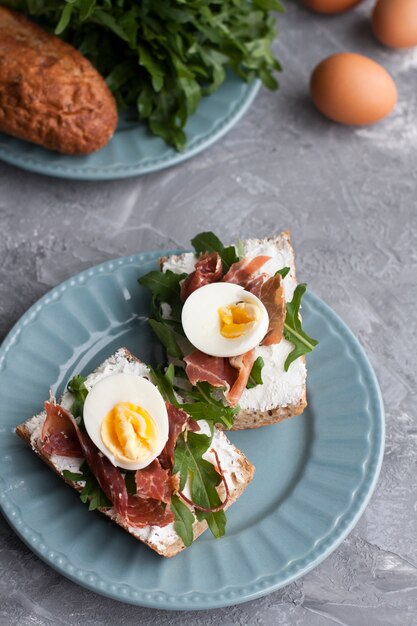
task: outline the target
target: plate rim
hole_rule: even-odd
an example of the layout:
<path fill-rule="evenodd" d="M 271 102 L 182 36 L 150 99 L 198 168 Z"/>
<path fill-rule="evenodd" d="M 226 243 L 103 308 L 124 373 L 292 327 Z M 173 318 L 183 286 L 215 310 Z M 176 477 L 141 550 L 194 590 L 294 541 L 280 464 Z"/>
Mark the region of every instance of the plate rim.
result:
<path fill-rule="evenodd" d="M 375 429 L 372 452 L 369 459 L 369 466 L 360 491 L 365 493 L 347 523 L 338 522 L 325 541 L 326 547 L 316 546 L 302 561 L 310 560 L 305 565 L 301 565 L 291 574 L 284 576 L 275 574 L 264 576 L 262 584 L 257 579 L 255 588 L 251 592 L 246 585 L 244 592 L 239 585 L 231 585 L 223 590 L 220 599 L 217 591 L 203 595 L 199 592 L 180 593 L 172 594 L 158 590 L 153 593 L 158 599 L 130 595 L 120 590 L 130 586 L 123 582 L 117 590 L 102 588 L 96 583 L 87 581 L 88 569 L 85 578 L 80 578 L 67 569 L 49 555 L 47 546 L 42 550 L 36 539 L 31 538 L 33 531 L 20 520 L 16 519 L 16 513 L 4 494 L 0 494 L 0 510 L 8 523 L 29 549 L 48 565 L 67 578 L 89 590 L 109 598 L 133 605 L 166 610 L 203 610 L 227 607 L 256 599 L 269 594 L 297 580 L 316 567 L 330 555 L 350 533 L 361 517 L 375 490 L 383 460 L 385 439 L 385 420 L 382 394 L 373 368 L 360 342 L 346 324 L 332 308 L 318 296 L 309 291 L 305 297 L 339 328 L 346 337 L 355 353 L 359 357 L 368 377 L 367 384 L 372 396 L 373 406 L 372 412 Z M 94 276 L 105 272 L 111 273 L 123 266 L 136 263 L 141 264 L 152 261 L 162 255 L 174 254 L 185 250 L 152 250 L 109 260 L 86 269 L 53 287 L 33 304 L 12 327 L 0 345 L 0 376 L 8 353 L 12 349 L 25 326 L 33 320 L 42 308 L 52 302 L 69 288 L 82 285 Z M 342 518 L 346 520 L 352 510 L 351 505 Z M 200 596 L 196 602 L 189 601 L 193 594 Z M 275 583 L 268 580 L 275 578 L 282 579 Z M 320 552 L 314 557 L 316 551 Z"/>
<path fill-rule="evenodd" d="M 258 78 L 249 83 L 242 80 L 244 91 L 242 95 L 236 102 L 234 107 L 219 126 L 216 121 L 211 131 L 198 139 L 192 147 L 181 152 L 170 152 L 164 157 L 158 157 L 145 164 L 114 165 L 107 167 L 78 166 L 74 167 L 63 166 L 58 163 L 50 164 L 45 164 L 30 156 L 16 154 L 16 152 L 7 145 L 0 145 L 0 160 L 4 162 L 27 171 L 56 178 L 72 180 L 94 181 L 119 180 L 155 172 L 177 165 L 210 147 L 220 139 L 237 124 L 247 111 L 256 97 L 261 87 L 261 82 Z M 32 149 L 35 144 L 28 144 Z M 217 94 L 212 94 L 208 99 Z M 130 132 L 134 132 L 133 128 Z"/>

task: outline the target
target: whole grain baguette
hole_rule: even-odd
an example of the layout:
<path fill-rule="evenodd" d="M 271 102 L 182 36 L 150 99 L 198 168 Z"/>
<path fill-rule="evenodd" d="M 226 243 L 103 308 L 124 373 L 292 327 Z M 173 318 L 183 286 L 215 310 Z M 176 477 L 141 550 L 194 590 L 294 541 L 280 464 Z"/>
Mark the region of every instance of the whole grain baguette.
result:
<path fill-rule="evenodd" d="M 0 7 L 0 131 L 58 152 L 71 155 L 82 155 L 96 151 L 108 143 L 117 126 L 117 108 L 113 97 L 104 80 L 83 55 L 71 46 L 19 14 L 4 7 Z"/>
<path fill-rule="evenodd" d="M 149 527 L 149 536 L 138 536 L 133 527 L 117 517 L 113 509 L 99 508 L 100 512 L 124 529 L 137 539 L 164 557 L 172 557 L 182 551 L 185 547 L 180 537 L 175 534 L 163 545 L 153 539 L 158 527 Z M 237 459 L 236 471 L 229 473 L 226 477 L 230 494 L 226 509 L 230 507 L 241 495 L 253 478 L 255 469 L 242 452 L 237 449 L 232 443 L 228 442 L 230 449 L 235 451 Z M 16 427 L 16 434 L 23 439 L 46 464 L 69 485 L 80 493 L 83 489 L 80 484 L 67 479 L 63 476 L 60 465 L 52 458 L 48 458 L 43 452 L 39 437 L 34 437 L 33 420 L 37 419 L 41 421 L 45 418 L 44 412 L 26 421 Z M 108 365 L 117 357 L 120 363 L 124 360 L 129 364 L 141 363 L 126 348 L 120 348 L 117 353 L 105 361 L 95 372 Z M 207 521 L 196 521 L 193 526 L 194 541 L 207 529 Z M 219 495 L 222 500 L 225 496 L 224 487 L 222 482 L 218 489 Z M 224 433 L 218 433 L 218 437 L 225 437 Z"/>
<path fill-rule="evenodd" d="M 304 383 L 299 385 L 299 394 L 290 401 L 263 409 L 248 406 L 241 409 L 235 417 L 232 430 L 239 430 L 259 427 L 277 423 L 294 416 L 300 415 L 307 406 L 305 376 L 306 371 L 305 364 L 305 356 L 300 356 L 295 367 L 304 370 Z M 288 293 L 292 298 L 292 291 L 296 284 L 296 273 L 294 253 L 291 243 L 290 231 L 286 230 L 277 235 L 263 239 L 253 239 L 241 242 L 245 245 L 260 249 L 256 254 L 267 254 L 266 249 L 276 249 L 277 254 L 282 254 L 286 263 L 290 268 L 290 273 L 284 280 L 284 284 L 287 288 Z M 178 271 L 188 273 L 191 269 L 189 252 L 169 257 L 160 257 L 159 262 L 159 270 L 173 269 L 173 262 L 178 264 Z M 284 364 L 283 358 L 282 369 Z"/>

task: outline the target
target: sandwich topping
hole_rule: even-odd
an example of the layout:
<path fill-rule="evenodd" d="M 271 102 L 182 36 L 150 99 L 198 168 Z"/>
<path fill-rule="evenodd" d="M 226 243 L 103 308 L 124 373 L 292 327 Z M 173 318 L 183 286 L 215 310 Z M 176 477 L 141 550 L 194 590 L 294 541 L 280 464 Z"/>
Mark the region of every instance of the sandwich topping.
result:
<path fill-rule="evenodd" d="M 139 470 L 149 465 L 162 451 L 167 441 L 169 429 L 167 409 L 161 393 L 151 382 L 141 376 L 125 373 L 118 373 L 106 377 L 94 385 L 86 397 L 83 409 L 84 424 L 90 438 L 101 451 L 114 465 L 127 470 Z"/>
<path fill-rule="evenodd" d="M 181 321 L 184 334 L 192 345 L 203 353 L 215 357 L 231 357 L 241 355 L 259 345 L 268 330 L 269 318 L 266 308 L 260 299 L 239 285 L 223 282 L 218 282 L 203 286 L 191 294 L 187 299 L 182 309 Z"/>

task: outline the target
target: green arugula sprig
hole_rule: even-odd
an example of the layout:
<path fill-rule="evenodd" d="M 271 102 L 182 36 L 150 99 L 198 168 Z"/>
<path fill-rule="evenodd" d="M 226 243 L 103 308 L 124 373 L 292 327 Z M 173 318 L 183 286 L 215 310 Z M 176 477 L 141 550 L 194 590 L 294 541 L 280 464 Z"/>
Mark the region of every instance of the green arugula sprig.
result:
<path fill-rule="evenodd" d="M 260 384 L 263 384 L 262 375 L 262 370 L 264 366 L 264 360 L 260 355 L 255 361 L 252 367 L 246 387 L 246 388 L 250 389 Z"/>
<path fill-rule="evenodd" d="M 112 504 L 105 495 L 86 462 L 84 462 L 80 469 L 80 473 L 76 473 L 66 470 L 62 472 L 63 476 L 68 480 L 75 482 L 86 482 L 80 494 L 80 498 L 83 503 L 89 502 L 89 510 L 91 511 L 100 508 L 110 508 Z"/>
<path fill-rule="evenodd" d="M 196 504 L 205 508 L 214 508 L 220 505 L 221 501 L 216 489 L 222 478 L 213 465 L 202 457 L 211 444 L 212 437 L 188 431 L 186 438 L 183 434 L 178 439 L 175 449 L 173 473 L 178 473 L 180 478 L 180 491 L 184 489 L 186 482 L 189 481 L 191 496 L 191 500 Z M 226 523 L 226 516 L 223 510 L 212 512 L 205 512 L 196 510 L 195 514 L 199 520 L 205 519 L 211 531 L 216 538 L 224 535 Z M 190 519 L 180 518 L 185 527 L 184 534 L 188 539 L 190 532 Z"/>
<path fill-rule="evenodd" d="M 284 337 L 293 344 L 294 348 L 287 357 L 284 366 L 285 371 L 288 371 L 290 364 L 298 358 L 303 355 L 311 352 L 318 343 L 318 340 L 312 338 L 303 330 L 299 313 L 302 298 L 305 292 L 307 287 L 305 283 L 300 283 L 296 288 L 294 292 L 292 301 L 286 303 L 286 317 L 284 323 Z"/>
<path fill-rule="evenodd" d="M 173 495 L 171 499 L 171 509 L 175 517 L 174 528 L 186 547 L 189 547 L 192 543 L 194 539 L 193 530 L 193 524 L 195 521 L 195 516 L 183 501 L 177 496 Z"/>
<path fill-rule="evenodd" d="M 187 140 L 185 130 L 187 120 L 196 110 L 202 97 L 217 92 L 230 70 L 249 83 L 258 77 L 268 89 L 276 89 L 278 85 L 274 74 L 282 68 L 272 52 L 272 43 L 276 35 L 275 18 L 270 12 L 284 10 L 279 0 L 177 0 L 116 0 L 4 0 L 3 3 L 41 19 L 42 23 L 80 50 L 105 77 L 120 107 L 135 109 L 134 116 L 146 122 L 151 132 L 159 136 L 178 150 L 184 150 Z"/>
<path fill-rule="evenodd" d="M 73 394 L 74 398 L 73 403 L 71 407 L 71 411 L 72 415 L 76 418 L 83 417 L 83 408 L 85 400 L 88 394 L 88 390 L 85 385 L 86 378 L 80 375 L 76 375 L 71 379 L 67 385 L 67 389 Z"/>
<path fill-rule="evenodd" d="M 217 236 L 212 232 L 202 232 L 192 239 L 191 242 L 197 254 L 209 253 L 214 252 L 218 252 L 222 261 L 224 273 L 226 273 L 232 264 L 239 261 L 239 257 L 234 246 L 225 247 Z"/>

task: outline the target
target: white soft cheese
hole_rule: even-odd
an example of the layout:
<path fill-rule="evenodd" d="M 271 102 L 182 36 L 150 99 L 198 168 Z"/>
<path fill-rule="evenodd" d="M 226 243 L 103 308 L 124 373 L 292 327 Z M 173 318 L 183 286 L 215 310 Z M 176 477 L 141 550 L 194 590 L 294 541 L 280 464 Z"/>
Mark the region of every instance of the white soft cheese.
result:
<path fill-rule="evenodd" d="M 242 474 L 240 460 L 243 456 L 228 439 L 224 433 L 216 430 L 214 434 L 212 444 L 210 448 L 214 448 L 217 452 L 222 470 L 228 483 L 230 494 L 233 494 L 236 489 L 236 484 L 244 482 L 245 478 Z M 109 375 L 121 372 L 133 373 L 145 377 L 148 373 L 148 369 L 145 364 L 135 361 L 130 362 L 126 357 L 123 348 L 108 359 L 96 370 L 88 376 L 85 383 L 88 389 L 92 388 L 95 383 Z M 127 529 L 130 533 L 140 539 L 148 541 L 155 545 L 158 549 L 163 550 L 178 540 L 178 536 L 174 529 L 174 525 L 170 524 L 162 528 L 155 526 L 149 526 L 145 528 L 137 528 L 130 525 Z M 44 411 L 26 422 L 27 427 L 31 434 L 31 445 L 34 450 L 41 447 L 40 437 L 46 415 Z M 83 459 L 52 455 L 49 460 L 61 474 L 65 470 L 79 472 Z M 67 390 L 61 400 L 61 404 L 70 409 L 73 398 Z M 199 421 L 201 433 L 206 434 L 210 432 L 206 422 Z M 208 450 L 203 457 L 207 460 L 215 464 L 214 454 Z M 111 508 L 106 514 L 111 517 L 115 517 L 115 511 Z"/>
<path fill-rule="evenodd" d="M 264 411 L 296 404 L 301 400 L 304 390 L 307 373 L 305 363 L 302 359 L 298 359 L 292 363 L 287 373 L 284 369 L 285 360 L 292 349 L 292 344 L 284 339 L 279 343 L 271 346 L 260 346 L 255 349 L 256 358 L 261 355 L 264 360 L 264 367 L 262 371 L 263 384 L 244 390 L 238 404 L 242 410 L 259 411 Z M 288 236 L 284 232 L 276 237 L 260 239 L 249 239 L 243 242 L 244 255 L 252 258 L 261 254 L 272 258 L 264 264 L 257 273 L 264 272 L 271 276 L 284 267 L 290 267 L 290 271 L 283 281 L 286 301 L 291 301 L 295 288 L 297 284 L 293 251 Z M 169 257 L 163 266 L 163 271 L 170 270 L 176 273 L 193 271 L 197 257 L 192 252 Z"/>

